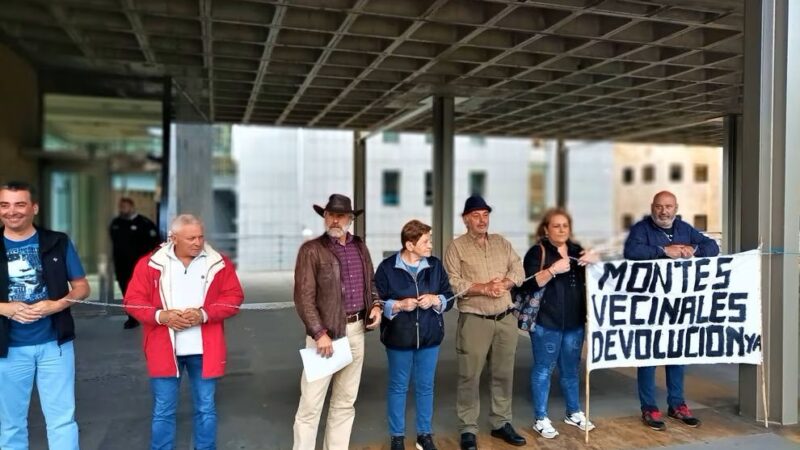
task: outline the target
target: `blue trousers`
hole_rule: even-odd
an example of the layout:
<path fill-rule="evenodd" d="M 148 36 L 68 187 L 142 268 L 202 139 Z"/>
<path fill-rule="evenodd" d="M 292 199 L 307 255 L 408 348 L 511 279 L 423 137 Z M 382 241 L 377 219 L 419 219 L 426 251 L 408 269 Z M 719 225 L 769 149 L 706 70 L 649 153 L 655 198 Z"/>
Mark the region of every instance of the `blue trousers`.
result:
<path fill-rule="evenodd" d="M 637 380 L 639 397 L 642 411 L 658 409 L 655 397 L 655 376 L 656 366 L 639 367 L 637 371 Z M 668 365 L 663 367 L 665 367 L 666 379 L 666 385 L 668 393 L 667 400 L 668 406 L 674 408 L 684 403 L 684 378 L 685 366 L 679 365 Z"/>
<path fill-rule="evenodd" d="M 386 349 L 388 360 L 389 377 L 387 391 L 387 413 L 390 436 L 405 436 L 405 413 L 406 399 L 410 380 L 413 373 L 416 408 L 416 434 L 432 434 L 433 396 L 434 380 L 438 358 L 439 346 L 413 350 L 402 350 Z"/>
<path fill-rule="evenodd" d="M 78 426 L 75 420 L 75 391 L 74 387 L 75 373 L 74 346 L 70 341 L 59 346 L 55 340 L 43 344 L 15 347 L 10 347 L 6 358 L 0 358 L 0 450 L 27 450 L 29 446 L 28 437 L 28 414 L 32 389 L 35 379 L 43 414 L 46 422 L 48 445 L 49 449 L 68 450 L 79 450 L 79 435 Z"/>
<path fill-rule="evenodd" d="M 217 418 L 215 404 L 216 378 L 202 379 L 202 355 L 177 356 L 179 371 L 185 370 L 190 382 L 194 413 L 193 418 L 194 450 L 216 450 Z M 153 412 L 151 434 L 151 450 L 174 450 L 176 437 L 176 414 L 179 395 L 180 377 L 165 377 L 163 378 L 151 378 L 151 385 L 153 396 Z"/>
<path fill-rule="evenodd" d="M 566 415 L 568 416 L 575 412 L 580 411 L 579 400 L 579 370 L 585 331 L 583 327 L 569 330 L 556 330 L 537 325 L 530 334 L 534 361 L 530 378 L 534 416 L 536 420 L 548 417 L 548 412 L 547 408 L 549 396 L 551 376 L 556 364 L 559 370 L 560 384 L 566 405 Z"/>

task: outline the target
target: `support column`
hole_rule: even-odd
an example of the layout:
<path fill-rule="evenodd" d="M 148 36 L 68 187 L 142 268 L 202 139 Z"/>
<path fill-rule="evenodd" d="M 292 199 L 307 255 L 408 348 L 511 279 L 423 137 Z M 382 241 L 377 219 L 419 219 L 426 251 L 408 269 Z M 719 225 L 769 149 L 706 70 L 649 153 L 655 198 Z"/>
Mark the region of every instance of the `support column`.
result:
<path fill-rule="evenodd" d="M 366 139 L 361 139 L 360 132 L 356 131 L 353 134 L 354 151 L 353 159 L 354 163 L 353 172 L 353 180 L 354 184 L 353 189 L 354 196 L 353 200 L 354 204 L 354 210 L 365 209 L 366 203 L 366 181 L 367 177 L 366 170 Z M 354 227 L 354 234 L 366 239 L 366 214 L 363 214 L 355 220 Z"/>
<path fill-rule="evenodd" d="M 439 258 L 443 257 L 445 251 L 453 236 L 454 196 L 454 98 L 436 95 L 433 100 L 433 173 L 432 177 L 433 189 L 433 216 L 432 220 L 433 232 L 433 254 Z"/>
<path fill-rule="evenodd" d="M 800 93 L 800 39 L 797 28 L 788 26 L 800 20 L 800 4 L 789 0 L 753 0 L 745 3 L 743 138 L 740 157 L 736 153 L 735 183 L 735 203 L 737 207 L 734 236 L 737 240 L 734 250 L 752 249 L 761 244 L 765 254 L 762 260 L 762 281 L 764 366 L 740 365 L 740 413 L 750 417 L 763 419 L 760 378 L 762 367 L 767 379 L 768 420 L 786 425 L 798 423 L 798 302 L 800 298 L 800 271 L 796 254 L 800 248 L 800 177 L 797 173 L 800 161 L 796 147 L 800 134 L 796 124 L 800 122 L 800 111 L 796 102 L 787 102 L 787 98 L 797 98 Z"/>
<path fill-rule="evenodd" d="M 726 253 L 734 253 L 737 244 L 740 240 L 737 224 L 741 215 L 741 195 L 735 188 L 740 185 L 742 149 L 742 118 L 740 114 L 729 114 L 723 118 L 723 173 L 722 196 L 723 200 L 722 211 L 723 222 L 722 227 L 722 250 Z"/>
<path fill-rule="evenodd" d="M 206 234 L 210 235 L 214 230 L 213 199 L 213 188 L 212 184 L 213 172 L 212 149 L 213 136 L 211 124 L 203 123 L 179 123 L 174 126 L 175 139 L 174 154 L 171 160 L 170 171 L 171 177 L 169 189 L 174 194 L 175 206 L 174 214 L 190 213 L 199 217 L 205 222 Z M 166 220 L 172 220 L 171 216 Z"/>
<path fill-rule="evenodd" d="M 171 135 L 172 129 L 171 125 L 172 121 L 172 79 L 166 76 L 163 81 L 162 92 L 162 149 L 161 168 L 160 191 L 157 208 L 157 225 L 163 238 L 166 238 L 169 218 L 170 178 L 170 169 L 172 136 Z"/>
<path fill-rule="evenodd" d="M 557 139 L 556 158 L 556 205 L 559 207 L 566 208 L 567 204 L 567 186 L 568 168 L 567 147 L 566 147 L 563 139 Z"/>

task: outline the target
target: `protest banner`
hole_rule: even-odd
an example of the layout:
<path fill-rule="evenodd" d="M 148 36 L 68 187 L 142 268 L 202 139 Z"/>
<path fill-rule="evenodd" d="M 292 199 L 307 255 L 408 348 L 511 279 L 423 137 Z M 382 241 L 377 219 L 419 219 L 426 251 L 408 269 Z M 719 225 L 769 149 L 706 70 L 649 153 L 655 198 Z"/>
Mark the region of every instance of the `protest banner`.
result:
<path fill-rule="evenodd" d="M 600 263 L 587 267 L 588 326 L 587 330 L 588 370 L 603 368 L 724 363 L 762 364 L 761 300 L 760 291 L 760 255 L 757 250 L 738 254 L 714 257 L 671 260 L 631 261 L 623 260 Z"/>
<path fill-rule="evenodd" d="M 644 261 L 619 260 L 598 263 L 587 267 L 586 275 L 587 293 L 587 343 L 586 410 L 589 414 L 589 371 L 606 368 L 727 363 L 761 364 L 763 346 L 761 296 L 761 254 L 758 249 L 733 255 L 685 259 L 664 259 Z"/>

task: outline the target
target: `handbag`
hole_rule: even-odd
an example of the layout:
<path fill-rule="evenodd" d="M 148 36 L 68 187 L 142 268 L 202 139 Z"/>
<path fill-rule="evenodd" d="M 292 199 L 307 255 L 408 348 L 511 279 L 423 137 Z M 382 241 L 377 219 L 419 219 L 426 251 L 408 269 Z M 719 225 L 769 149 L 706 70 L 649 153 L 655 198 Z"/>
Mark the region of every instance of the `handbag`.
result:
<path fill-rule="evenodd" d="M 517 323 L 518 327 L 521 331 L 530 332 L 534 330 L 537 317 L 546 286 L 543 286 L 536 290 L 532 291 L 516 287 L 511 290 L 513 305 L 513 309 L 512 313 L 517 319 Z M 540 272 L 544 268 L 545 250 L 540 242 L 541 254 Z"/>

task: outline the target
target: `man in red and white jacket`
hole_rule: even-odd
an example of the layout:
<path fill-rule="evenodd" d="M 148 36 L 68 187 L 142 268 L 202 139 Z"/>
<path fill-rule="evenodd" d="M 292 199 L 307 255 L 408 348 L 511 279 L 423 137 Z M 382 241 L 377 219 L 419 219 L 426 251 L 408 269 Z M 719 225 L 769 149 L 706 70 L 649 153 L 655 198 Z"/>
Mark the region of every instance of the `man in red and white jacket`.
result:
<path fill-rule="evenodd" d="M 225 374 L 226 352 L 223 321 L 238 312 L 243 299 L 243 293 L 232 262 L 205 243 L 203 223 L 196 217 L 186 214 L 177 217 L 172 224 L 170 241 L 154 253 L 141 259 L 137 264 L 125 295 L 124 304 L 127 312 L 143 325 L 143 344 L 154 397 L 152 425 L 151 449 L 174 449 L 176 430 L 176 416 L 181 371 L 186 370 L 191 385 L 194 410 L 194 448 L 198 450 L 211 450 L 216 448 L 216 418 L 215 397 L 216 379 Z"/>

